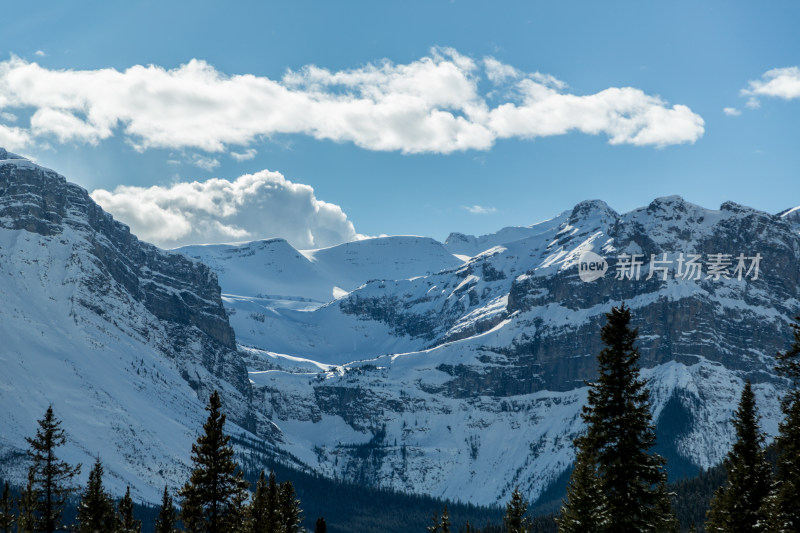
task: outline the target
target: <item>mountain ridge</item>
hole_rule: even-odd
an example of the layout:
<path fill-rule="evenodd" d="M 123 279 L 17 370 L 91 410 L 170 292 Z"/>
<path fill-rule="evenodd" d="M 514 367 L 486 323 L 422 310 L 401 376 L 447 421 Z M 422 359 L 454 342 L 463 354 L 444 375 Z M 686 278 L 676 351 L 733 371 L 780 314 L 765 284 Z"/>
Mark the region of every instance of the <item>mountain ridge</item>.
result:
<path fill-rule="evenodd" d="M 0 155 L 0 260 L 4 273 L 0 278 L 2 358 L 3 374 L 0 397 L 3 434 L 0 443 L 2 476 L 22 484 L 25 477 L 25 437 L 33 435 L 35 422 L 51 403 L 70 437 L 62 454 L 72 462 L 90 464 L 99 453 L 106 469 L 109 487 L 118 494 L 129 484 L 136 498 L 157 503 L 165 483 L 177 487 L 185 478 L 192 441 L 203 420 L 205 400 L 213 389 L 220 390 L 233 431 L 257 435 L 267 443 L 275 439 L 267 418 L 252 409 L 253 396 L 244 361 L 237 350 L 235 334 L 228 321 L 216 275 L 202 263 L 140 241 L 94 203 L 86 191 L 55 172 L 3 151 Z"/>

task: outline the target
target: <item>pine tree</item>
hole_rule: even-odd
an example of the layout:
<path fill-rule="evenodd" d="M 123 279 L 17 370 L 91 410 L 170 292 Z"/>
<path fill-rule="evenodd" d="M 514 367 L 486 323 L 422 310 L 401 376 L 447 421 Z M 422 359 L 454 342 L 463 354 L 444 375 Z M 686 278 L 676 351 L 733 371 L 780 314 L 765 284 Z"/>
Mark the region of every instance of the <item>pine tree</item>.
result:
<path fill-rule="evenodd" d="M 431 519 L 431 525 L 426 527 L 427 533 L 441 533 L 441 522 L 436 511 L 434 513 Z"/>
<path fill-rule="evenodd" d="M 639 353 L 635 344 L 639 331 L 630 327 L 630 310 L 623 305 L 606 314 L 607 322 L 601 330 L 601 338 L 605 346 L 598 356 L 598 380 L 590 385 L 587 404 L 583 409 L 582 416 L 587 426 L 587 434 L 577 439 L 578 455 L 585 453 L 586 457 L 593 458 L 601 489 L 606 498 L 609 524 L 614 531 L 658 532 L 671 530 L 674 519 L 665 486 L 664 459 L 648 451 L 655 443 L 655 431 L 650 412 L 649 392 L 645 381 L 639 377 Z M 572 506 L 572 502 L 568 500 L 566 507 Z"/>
<path fill-rule="evenodd" d="M 299 533 L 302 520 L 300 505 L 300 501 L 296 499 L 293 485 L 289 480 L 280 484 L 280 514 L 282 526 L 281 533 Z"/>
<path fill-rule="evenodd" d="M 277 483 L 274 471 L 271 470 L 266 490 L 266 507 L 264 516 L 262 529 L 256 533 L 281 533 L 282 524 L 281 521 L 281 511 L 280 490 Z"/>
<path fill-rule="evenodd" d="M 327 533 L 327 526 L 324 517 L 319 517 L 316 521 L 315 526 L 314 533 Z"/>
<path fill-rule="evenodd" d="M 451 524 L 447 507 L 445 504 L 442 514 L 441 519 L 441 533 L 451 533 Z"/>
<path fill-rule="evenodd" d="M 2 494 L 2 498 L 0 498 L 0 533 L 12 533 L 12 529 L 15 522 L 15 516 L 13 512 L 13 502 L 10 496 L 8 483 L 5 483 Z"/>
<path fill-rule="evenodd" d="M 173 533 L 176 531 L 177 519 L 177 514 L 175 510 L 172 496 L 168 493 L 168 487 L 165 485 L 162 498 L 162 502 L 157 519 L 156 520 L 154 533 Z"/>
<path fill-rule="evenodd" d="M 38 497 L 36 504 L 36 530 L 51 533 L 60 527 L 61 521 L 61 515 L 66 498 L 75 489 L 71 484 L 73 479 L 80 471 L 80 464 L 74 467 L 65 462 L 58 459 L 54 451 L 66 442 L 64 431 L 60 428 L 61 422 L 54 415 L 52 406 L 49 406 L 43 419 L 38 421 L 39 427 L 34 438 L 25 438 L 30 446 L 28 454 L 33 463 L 30 468 Z"/>
<path fill-rule="evenodd" d="M 263 469 L 257 482 L 255 493 L 248 509 L 249 528 L 252 533 L 280 533 L 283 527 L 281 509 L 281 492 L 276 481 L 274 472 L 270 472 L 268 482 Z"/>
<path fill-rule="evenodd" d="M 748 380 L 743 390 L 740 402 L 733 421 L 737 438 L 724 463 L 728 476 L 728 482 L 717 491 L 711 501 L 706 528 L 706 532 L 753 532 L 766 531 L 768 517 L 765 513 L 765 504 L 771 489 L 771 467 L 767 461 L 763 445 L 764 437 L 758 426 L 758 417 L 755 399 L 750 382 Z"/>
<path fill-rule="evenodd" d="M 607 501 L 600 485 L 595 466 L 595 460 L 586 452 L 579 452 L 576 461 L 567 490 L 567 497 L 562 506 L 560 516 L 556 519 L 559 533 L 598 533 L 610 530 L 610 521 Z"/>
<path fill-rule="evenodd" d="M 33 471 L 29 470 L 27 483 L 25 487 L 21 492 L 18 504 L 18 512 L 17 529 L 18 533 L 33 533 L 36 525 L 35 513 L 38 497 L 34 483 Z"/>
<path fill-rule="evenodd" d="M 506 512 L 503 519 L 506 533 L 529 533 L 532 529 L 530 518 L 526 516 L 528 504 L 519 490 L 519 487 L 515 487 L 510 500 L 506 506 Z"/>
<path fill-rule="evenodd" d="M 116 520 L 112 498 L 103 488 L 102 479 L 104 470 L 98 456 L 90 473 L 86 488 L 81 495 L 77 509 L 78 533 L 94 533 L 100 531 L 113 531 L 116 527 Z"/>
<path fill-rule="evenodd" d="M 779 533 L 788 533 L 800 530 L 800 315 L 792 326 L 794 337 L 793 345 L 785 352 L 778 352 L 776 370 L 790 380 L 790 390 L 782 404 L 784 419 L 779 426 L 779 433 L 776 439 L 778 453 L 777 462 L 776 487 L 771 512 L 772 531 Z"/>
<path fill-rule="evenodd" d="M 118 533 L 141 533 L 141 521 L 135 519 L 133 515 L 133 502 L 130 493 L 130 487 L 128 486 L 124 497 L 118 502 Z"/>
<path fill-rule="evenodd" d="M 214 391 L 210 397 L 206 410 L 210 413 L 204 427 L 204 434 L 198 437 L 197 443 L 192 445 L 192 458 L 193 468 L 190 478 L 179 494 L 183 498 L 181 516 L 185 526 L 190 533 L 222 533 L 241 530 L 244 516 L 244 503 L 248 495 L 248 482 L 243 479 L 243 475 L 233 458 L 233 448 L 229 445 L 230 437 L 224 434 L 223 430 L 226 416 L 221 412 L 221 402 L 218 392 Z"/>

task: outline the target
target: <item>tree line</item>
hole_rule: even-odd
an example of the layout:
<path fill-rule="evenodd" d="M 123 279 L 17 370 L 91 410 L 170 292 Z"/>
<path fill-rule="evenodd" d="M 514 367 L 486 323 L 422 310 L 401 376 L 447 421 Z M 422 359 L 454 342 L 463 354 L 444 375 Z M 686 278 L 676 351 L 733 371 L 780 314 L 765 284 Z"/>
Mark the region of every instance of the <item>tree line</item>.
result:
<path fill-rule="evenodd" d="M 229 436 L 224 433 L 225 417 L 218 392 L 213 391 L 205 408 L 209 413 L 201 434 L 192 446 L 192 470 L 189 478 L 177 494 L 181 502 L 179 510 L 165 485 L 160 509 L 155 522 L 155 533 L 175 533 L 179 531 L 190 533 L 301 533 L 302 511 L 291 481 L 278 482 L 273 471 L 268 476 L 262 471 L 251 496 L 249 484 L 235 460 Z M 57 457 L 57 448 L 66 442 L 65 434 L 50 405 L 33 438 L 28 438 L 30 464 L 27 484 L 21 491 L 16 503 L 16 513 L 6 482 L 0 501 L 0 533 L 52 533 L 56 531 L 74 531 L 80 533 L 141 533 L 141 521 L 134 518 L 134 506 L 128 486 L 125 496 L 116 503 L 103 484 L 104 468 L 99 457 L 95 459 L 86 485 L 79 495 L 75 524 L 63 524 L 62 515 L 69 495 L 77 490 L 73 485 L 74 477 L 80 473 L 82 465 L 71 465 Z M 315 533 L 327 533 L 324 517 L 316 520 Z"/>
<path fill-rule="evenodd" d="M 502 526 L 489 523 L 481 530 L 467 523 L 456 531 L 446 505 L 440 514 L 433 514 L 427 533 L 533 533 L 537 532 L 588 533 L 633 532 L 673 533 L 681 530 L 673 506 L 675 494 L 668 491 L 664 459 L 650 450 L 656 442 L 647 383 L 639 374 L 638 330 L 630 328 L 630 308 L 612 307 L 600 332 L 604 347 L 598 356 L 598 378 L 589 384 L 588 398 L 581 414 L 587 430 L 575 440 L 576 460 L 558 516 L 530 517 L 527 502 L 517 486 L 505 508 Z M 775 440 L 775 468 L 768 460 L 751 382 L 745 383 L 733 421 L 737 439 L 723 463 L 727 479 L 713 494 L 704 524 L 692 524 L 688 531 L 782 533 L 800 531 L 800 316 L 792 327 L 795 341 L 787 351 L 777 354 L 777 372 L 791 384 L 781 406 L 785 416 Z M 301 533 L 303 513 L 291 481 L 277 482 L 275 473 L 262 471 L 253 489 L 235 460 L 230 438 L 224 431 L 225 417 L 218 392 L 213 392 L 206 407 L 208 414 L 202 433 L 192 447 L 190 477 L 177 493 L 179 508 L 165 486 L 154 533 Z M 56 449 L 65 443 L 65 435 L 50 405 L 34 436 L 28 439 L 30 465 L 27 482 L 16 500 L 16 511 L 6 483 L 0 501 L 0 533 L 33 533 L 69 530 L 84 533 L 141 533 L 141 522 L 135 518 L 130 488 L 117 504 L 103 486 L 103 464 L 98 456 L 80 495 L 74 524 L 63 525 L 63 510 L 82 465 L 72 466 L 56 457 Z M 316 520 L 314 533 L 327 533 L 327 522 L 321 517 Z"/>
<path fill-rule="evenodd" d="M 624 306 L 612 309 L 600 334 L 605 347 L 598 356 L 599 376 L 596 382 L 590 383 L 587 404 L 581 413 L 588 430 L 575 441 L 576 461 L 560 514 L 556 519 L 559 533 L 592 532 L 639 532 L 670 533 L 680 531 L 666 484 L 665 459 L 648 451 L 655 443 L 655 430 L 650 413 L 649 393 L 638 369 L 637 330 L 630 327 L 630 310 Z M 792 324 L 794 341 L 789 349 L 776 355 L 776 371 L 790 382 L 789 391 L 782 403 L 784 417 L 775 440 L 775 469 L 768 460 L 751 381 L 745 383 L 733 421 L 737 439 L 723 463 L 727 477 L 712 497 L 704 524 L 690 524 L 689 531 L 723 532 L 786 533 L 800 531 L 800 316 L 796 323 Z"/>

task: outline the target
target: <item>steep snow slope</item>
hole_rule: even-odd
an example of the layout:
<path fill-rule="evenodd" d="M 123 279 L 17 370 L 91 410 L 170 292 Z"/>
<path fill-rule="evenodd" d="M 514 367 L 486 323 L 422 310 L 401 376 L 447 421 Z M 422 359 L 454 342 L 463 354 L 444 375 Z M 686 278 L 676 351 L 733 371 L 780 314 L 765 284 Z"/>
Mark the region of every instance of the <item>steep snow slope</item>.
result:
<path fill-rule="evenodd" d="M 306 298 L 321 303 L 326 303 L 356 288 L 369 280 L 404 279 L 430 274 L 459 265 L 460 261 L 445 250 L 441 243 L 429 238 L 408 236 L 396 236 L 360 240 L 322 249 L 298 251 L 281 238 L 233 245 L 186 246 L 174 250 L 203 261 L 217 273 L 226 294 L 276 299 L 281 297 Z"/>
<path fill-rule="evenodd" d="M 791 224 L 800 232 L 800 206 L 788 209 L 777 215 L 786 220 Z"/>
<path fill-rule="evenodd" d="M 458 266 L 461 262 L 445 249 L 442 244 L 432 238 L 411 236 L 392 236 L 359 240 L 323 249 L 304 251 L 303 253 L 332 279 L 338 282 L 340 286 L 348 291 L 352 290 L 369 280 L 392 280 L 407 279 L 431 274 Z"/>
<path fill-rule="evenodd" d="M 297 356 L 315 358 L 323 364 L 343 364 L 363 357 L 365 343 L 371 343 L 370 351 L 385 340 L 381 352 L 396 350 L 398 346 L 386 325 L 374 324 L 366 329 L 361 327 L 356 317 L 342 316 L 337 307 L 328 305 L 336 298 L 340 298 L 369 281 L 414 279 L 459 266 L 461 261 L 445 250 L 441 243 L 429 238 L 409 236 L 397 236 L 361 240 L 319 250 L 297 251 L 285 241 L 279 239 L 235 245 L 190 246 L 175 250 L 207 263 L 217 273 L 224 290 L 223 298 L 239 341 L 244 345 Z M 319 330 L 317 317 L 331 315 L 326 330 Z M 400 344 L 409 349 L 418 344 Z"/>
<path fill-rule="evenodd" d="M 480 236 L 468 235 L 456 232 L 450 234 L 443 245 L 449 252 L 459 255 L 474 256 L 491 248 L 534 236 L 547 232 L 559 226 L 564 220 L 568 213 L 564 212 L 553 218 L 530 226 L 520 227 L 506 227 L 494 233 Z"/>
<path fill-rule="evenodd" d="M 229 431 L 272 440 L 269 421 L 252 409 L 250 384 L 222 305 L 216 278 L 204 265 L 142 243 L 93 203 L 85 191 L 53 172 L 0 150 L 0 367 L 0 427 L 0 475 L 22 484 L 27 466 L 25 437 L 34 435 L 37 420 L 51 403 L 70 439 L 60 454 L 72 462 L 83 462 L 85 477 L 94 458 L 99 455 L 106 469 L 108 486 L 118 495 L 130 484 L 135 499 L 158 502 L 165 482 L 174 488 L 185 481 L 191 446 L 205 417 L 204 404 L 210 390 L 220 389 L 229 419 Z"/>

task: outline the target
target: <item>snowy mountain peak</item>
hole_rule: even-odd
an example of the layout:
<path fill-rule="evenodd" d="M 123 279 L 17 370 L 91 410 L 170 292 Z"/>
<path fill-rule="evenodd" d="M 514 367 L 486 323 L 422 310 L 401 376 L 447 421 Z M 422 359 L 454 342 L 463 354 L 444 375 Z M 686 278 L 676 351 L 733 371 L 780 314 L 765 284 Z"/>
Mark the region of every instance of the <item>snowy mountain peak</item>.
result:
<path fill-rule="evenodd" d="M 620 215 L 605 202 L 601 200 L 588 200 L 582 201 L 575 205 L 569 217 L 569 225 L 574 226 L 578 226 L 583 222 L 591 219 L 598 220 L 616 220 Z"/>
<path fill-rule="evenodd" d="M 646 211 L 649 215 L 666 220 L 690 218 L 697 218 L 704 215 L 708 210 L 695 204 L 688 202 L 680 196 L 676 195 L 661 197 L 655 199 L 647 206 Z"/>
<path fill-rule="evenodd" d="M 727 201 L 722 203 L 720 207 L 720 211 L 733 213 L 734 214 L 750 215 L 751 214 L 763 214 L 763 212 L 747 206 L 731 201 Z"/>
<path fill-rule="evenodd" d="M 777 215 L 791 224 L 800 232 L 800 206 L 799 206 L 782 211 Z"/>
<path fill-rule="evenodd" d="M 5 149 L 1 147 L 0 148 L 0 161 L 9 160 L 16 160 L 25 159 L 23 157 L 13 153 L 9 152 Z"/>

